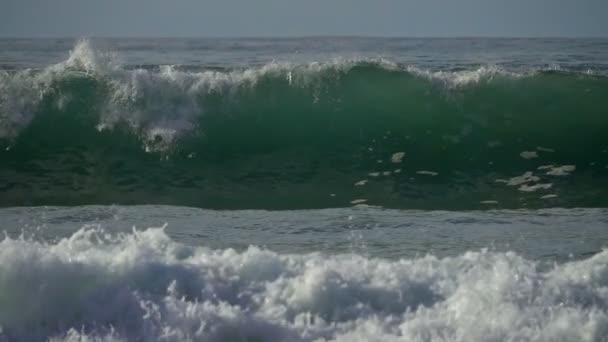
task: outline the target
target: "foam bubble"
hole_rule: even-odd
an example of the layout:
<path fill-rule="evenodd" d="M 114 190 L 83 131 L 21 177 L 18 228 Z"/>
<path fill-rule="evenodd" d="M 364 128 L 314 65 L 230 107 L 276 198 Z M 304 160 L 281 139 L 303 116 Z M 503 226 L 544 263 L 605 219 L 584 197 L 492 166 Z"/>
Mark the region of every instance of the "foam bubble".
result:
<path fill-rule="evenodd" d="M 538 146 L 535 148 L 539 151 L 543 152 L 554 153 L 555 151 L 554 149 L 550 148 L 543 147 L 539 146 Z"/>
<path fill-rule="evenodd" d="M 534 192 L 538 190 L 546 190 L 551 188 L 552 187 L 552 183 L 541 183 L 532 185 L 522 184 L 518 189 L 519 191 L 526 192 Z"/>
<path fill-rule="evenodd" d="M 523 174 L 523 175 L 510 178 L 507 182 L 506 184 L 510 186 L 516 186 L 532 182 L 536 182 L 540 180 L 540 178 L 536 176 L 534 176 L 532 172 L 528 171 Z"/>
<path fill-rule="evenodd" d="M 546 173 L 547 175 L 556 176 L 566 176 L 570 175 L 570 173 L 575 171 L 577 166 L 573 165 L 563 165 L 561 166 L 552 166 Z"/>
<path fill-rule="evenodd" d="M 358 186 L 363 186 L 367 184 L 368 180 L 362 180 L 357 182 L 353 185 Z"/>
<path fill-rule="evenodd" d="M 538 158 L 538 153 L 535 151 L 524 151 L 520 153 L 520 156 L 524 159 L 531 159 Z"/>
<path fill-rule="evenodd" d="M 405 155 L 405 153 L 403 152 L 396 152 L 398 153 L 394 153 L 391 157 L 391 162 L 394 163 L 401 163 Z"/>

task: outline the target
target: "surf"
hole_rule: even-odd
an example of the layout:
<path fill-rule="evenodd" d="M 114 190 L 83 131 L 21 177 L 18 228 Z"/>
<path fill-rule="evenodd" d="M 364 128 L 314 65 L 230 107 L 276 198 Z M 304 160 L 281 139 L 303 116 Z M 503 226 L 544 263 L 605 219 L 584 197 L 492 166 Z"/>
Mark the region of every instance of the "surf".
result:
<path fill-rule="evenodd" d="M 78 43 L 65 61 L 42 69 L 0 71 L 0 205 L 54 205 L 158 203 L 221 209 L 265 208 L 276 209 L 339 207 L 359 204 L 418 209 L 453 209 L 606 206 L 608 183 L 608 99 L 608 77 L 564 70 L 533 70 L 517 73 L 489 65 L 465 70 L 427 70 L 382 59 L 339 59 L 301 64 L 280 63 L 238 68 L 214 68 L 161 65 L 142 67 L 122 65 L 114 54 L 96 50 L 85 40 Z"/>
<path fill-rule="evenodd" d="M 124 341 L 142 338 L 152 340 L 274 340 L 278 341 L 353 340 L 463 340 L 497 339 L 550 340 L 564 338 L 571 340 L 601 340 L 608 330 L 606 287 L 607 252 L 603 251 L 587 259 L 545 266 L 511 252 L 470 251 L 454 257 L 439 258 L 431 255 L 410 259 L 389 260 L 356 254 L 325 255 L 320 253 L 298 254 L 281 254 L 253 246 L 241 251 L 188 246 L 172 241 L 161 227 L 112 235 L 99 227 L 89 226 L 53 242 L 40 242 L 35 239 L 5 237 L 0 243 L 0 338 L 8 340 L 82 340 Z"/>

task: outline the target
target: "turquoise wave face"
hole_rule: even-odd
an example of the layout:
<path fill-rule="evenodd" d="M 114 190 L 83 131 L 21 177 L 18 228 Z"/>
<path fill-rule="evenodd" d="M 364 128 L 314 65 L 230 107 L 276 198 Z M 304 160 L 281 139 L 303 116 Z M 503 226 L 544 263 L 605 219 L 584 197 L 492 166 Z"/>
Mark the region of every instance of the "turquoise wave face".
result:
<path fill-rule="evenodd" d="M 37 71 L 30 70 L 0 73 L 0 206 L 44 205 L 160 203 L 213 208 L 253 208 L 282 209 L 336 207 L 364 204 L 398 208 L 457 209 L 547 207 L 606 207 L 608 202 L 608 78 L 575 73 L 540 71 L 514 75 L 491 67 L 459 72 L 433 72 L 397 66 L 384 61 L 339 61 L 327 64 L 269 65 L 257 69 L 192 72 L 169 67 L 129 70 L 107 63 L 83 59 L 76 50 L 67 62 Z"/>

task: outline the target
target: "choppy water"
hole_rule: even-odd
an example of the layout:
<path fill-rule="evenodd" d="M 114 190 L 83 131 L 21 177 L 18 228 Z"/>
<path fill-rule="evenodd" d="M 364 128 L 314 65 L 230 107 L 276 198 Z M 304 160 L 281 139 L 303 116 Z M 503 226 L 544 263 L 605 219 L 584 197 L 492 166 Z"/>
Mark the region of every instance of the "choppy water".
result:
<path fill-rule="evenodd" d="M 608 327 L 608 189 L 608 40 L 546 39 L 434 39 L 306 38 L 294 39 L 66 39 L 27 40 L 0 39 L 0 229 L 6 233 L 0 244 L 0 341 L 79 340 L 122 341 L 607 341 Z"/>

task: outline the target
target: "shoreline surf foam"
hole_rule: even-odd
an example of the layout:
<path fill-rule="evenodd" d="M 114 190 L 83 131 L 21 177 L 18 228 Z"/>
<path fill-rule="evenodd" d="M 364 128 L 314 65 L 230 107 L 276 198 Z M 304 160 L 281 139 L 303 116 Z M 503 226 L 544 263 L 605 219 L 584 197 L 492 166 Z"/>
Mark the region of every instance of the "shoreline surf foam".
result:
<path fill-rule="evenodd" d="M 470 251 L 459 256 L 439 259 L 431 255 L 414 259 L 385 260 L 354 254 L 326 255 L 318 254 L 279 254 L 253 246 L 242 252 L 187 246 L 171 241 L 160 227 L 116 235 L 88 226 L 68 237 L 52 242 L 5 238 L 0 245 L 0 340 L 78 340 L 82 338 L 107 341 L 123 341 L 136 339 L 173 341 L 196 340 L 352 341 L 357 340 L 375 341 L 400 340 L 421 341 L 528 340 L 601 341 L 608 333 L 608 282 L 608 253 L 604 251 L 584 260 L 568 262 L 547 267 L 509 252 Z"/>

